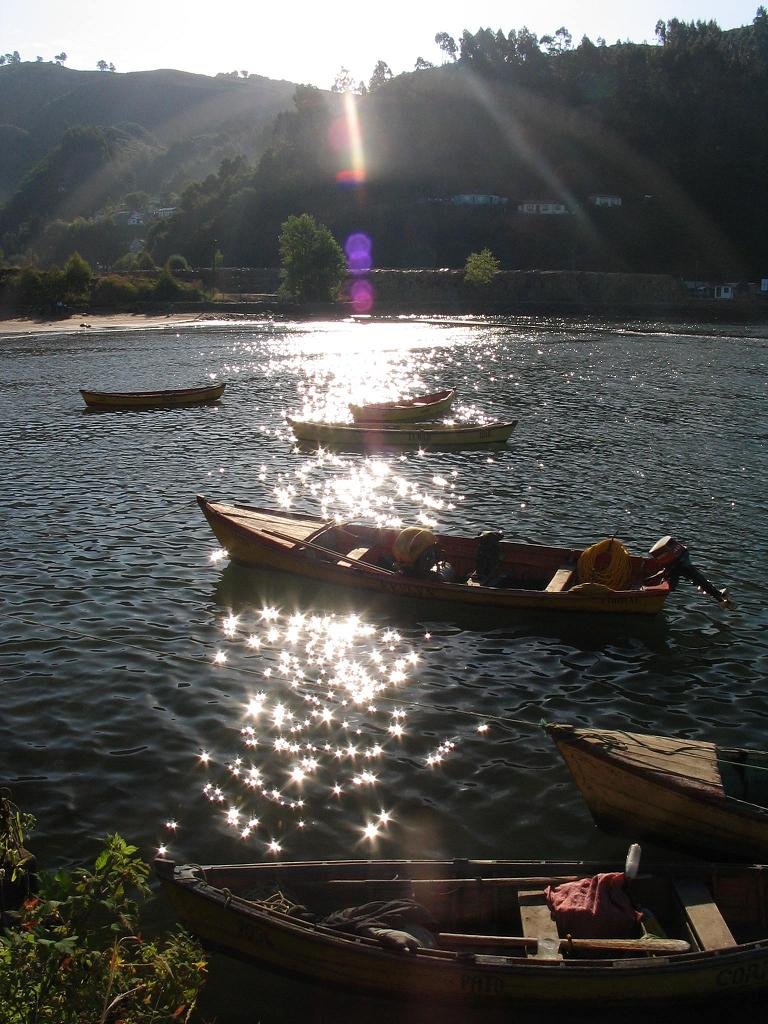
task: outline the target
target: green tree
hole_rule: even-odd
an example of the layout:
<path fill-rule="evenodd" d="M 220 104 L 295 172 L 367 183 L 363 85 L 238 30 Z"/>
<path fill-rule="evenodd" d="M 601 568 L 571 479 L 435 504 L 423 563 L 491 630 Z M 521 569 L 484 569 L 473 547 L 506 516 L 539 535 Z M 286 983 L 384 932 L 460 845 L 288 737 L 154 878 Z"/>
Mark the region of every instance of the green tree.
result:
<path fill-rule="evenodd" d="M 499 261 L 493 254 L 489 248 L 485 248 L 480 251 L 471 253 L 467 259 L 464 270 L 464 281 L 469 284 L 484 287 L 489 286 L 500 267 Z"/>
<path fill-rule="evenodd" d="M 279 239 L 279 248 L 283 277 L 282 291 L 286 296 L 301 301 L 321 301 L 336 300 L 346 272 L 346 265 L 343 251 L 327 227 L 318 223 L 311 214 L 292 215 L 283 223 Z"/>
<path fill-rule="evenodd" d="M 144 250 L 136 254 L 136 259 L 133 269 L 140 271 L 154 271 L 158 269 L 152 256 L 146 251 Z"/>
<path fill-rule="evenodd" d="M 186 271 L 190 269 L 189 261 L 181 254 L 172 254 L 167 259 L 164 266 L 166 270 L 170 273 L 177 271 Z"/>
<path fill-rule="evenodd" d="M 362 93 L 365 89 L 364 84 L 354 79 L 350 71 L 345 67 L 341 67 L 330 90 L 335 93 Z"/>
<path fill-rule="evenodd" d="M 392 79 L 393 74 L 389 66 L 386 62 L 379 60 L 375 66 L 368 87 L 371 92 L 380 87 Z"/>
<path fill-rule="evenodd" d="M 99 279 L 92 290 L 91 297 L 91 303 L 95 306 L 112 306 L 129 305 L 135 303 L 138 298 L 138 291 L 134 283 L 124 277 L 114 274 Z"/>
<path fill-rule="evenodd" d="M 453 60 L 456 60 L 458 49 L 455 39 L 445 32 L 440 32 L 435 35 L 435 42 L 444 53 Z"/>
<path fill-rule="evenodd" d="M 89 294 L 92 280 L 92 271 L 90 265 L 76 252 L 69 257 L 64 266 L 64 281 L 67 297 L 74 299 L 80 299 L 85 297 Z"/>

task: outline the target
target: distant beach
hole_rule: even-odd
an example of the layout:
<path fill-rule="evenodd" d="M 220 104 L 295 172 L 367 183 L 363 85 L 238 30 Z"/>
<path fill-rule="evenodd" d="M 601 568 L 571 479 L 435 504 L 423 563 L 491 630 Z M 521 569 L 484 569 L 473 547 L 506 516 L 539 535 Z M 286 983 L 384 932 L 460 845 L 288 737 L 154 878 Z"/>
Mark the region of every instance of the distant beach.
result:
<path fill-rule="evenodd" d="M 66 317 L 47 317 L 41 316 L 15 317 L 0 321 L 0 338 L 5 336 L 70 334 L 76 331 L 145 330 L 164 328 L 171 326 L 187 326 L 209 324 L 230 319 L 226 314 L 178 312 L 169 314 L 151 313 L 76 313 Z"/>

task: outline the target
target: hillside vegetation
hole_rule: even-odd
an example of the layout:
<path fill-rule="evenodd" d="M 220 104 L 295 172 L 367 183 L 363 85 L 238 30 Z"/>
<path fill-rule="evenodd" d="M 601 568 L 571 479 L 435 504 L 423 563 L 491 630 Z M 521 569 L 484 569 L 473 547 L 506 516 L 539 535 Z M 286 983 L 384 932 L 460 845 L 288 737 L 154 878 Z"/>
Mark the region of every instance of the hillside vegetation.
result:
<path fill-rule="evenodd" d="M 90 217 L 111 203 L 118 206 L 129 192 L 141 191 L 169 203 L 184 186 L 218 169 L 222 158 L 242 156 L 255 162 L 269 142 L 269 130 L 277 113 L 290 107 L 295 85 L 251 75 L 247 79 L 222 76 L 214 78 L 168 70 L 127 74 L 75 71 L 59 65 L 41 62 L 0 65 L 0 203 L 0 236 L 8 234 L 1 245 L 6 252 L 23 249 L 36 241 L 48 218 Z"/>
<path fill-rule="evenodd" d="M 565 28 L 541 40 L 526 30 L 465 32 L 457 42 L 440 32 L 437 39 L 449 62 L 395 77 L 378 67 L 370 88 L 355 96 L 298 87 L 291 110 L 278 111 L 263 153 L 219 149 L 217 170 L 180 190 L 175 214 L 148 231 L 147 245 L 158 262 L 180 252 L 194 265 L 209 265 L 215 243 L 229 266 L 276 266 L 280 226 L 291 214 L 311 213 L 342 241 L 356 231 L 370 236 L 376 267 L 463 267 L 469 253 L 489 248 L 505 269 L 617 270 L 742 278 L 768 275 L 768 210 L 765 169 L 768 162 L 768 16 L 760 7 L 752 25 L 724 32 L 714 22 L 658 23 L 658 45 L 573 43 Z M 102 192 L 119 193 L 134 167 L 160 168 L 175 146 L 189 145 L 183 115 L 157 114 L 151 125 L 138 119 L 138 87 L 131 86 L 132 108 L 120 104 L 120 126 L 99 143 L 109 154 L 90 172 L 94 190 L 88 216 L 102 200 L 96 195 L 106 168 L 120 180 Z M 39 209 L 42 220 L 22 241 L 34 252 L 51 217 L 72 217 L 79 207 L 67 185 L 57 199 L 55 182 L 64 174 L 71 134 L 19 185 L 0 216 L 5 251 Z M 252 84 L 204 79 L 213 91 L 204 105 L 211 133 L 233 123 L 235 102 Z M 13 129 L 36 139 L 47 114 L 14 120 Z M 539 206 L 523 213 L 521 205 L 542 203 L 563 212 L 544 217 Z M 612 207 L 595 206 L 595 194 L 621 200 Z M 96 75 L 113 81 L 142 76 Z M 143 134 L 125 124 L 130 120 L 146 129 Z M 47 76 L 65 71 L 47 66 Z"/>

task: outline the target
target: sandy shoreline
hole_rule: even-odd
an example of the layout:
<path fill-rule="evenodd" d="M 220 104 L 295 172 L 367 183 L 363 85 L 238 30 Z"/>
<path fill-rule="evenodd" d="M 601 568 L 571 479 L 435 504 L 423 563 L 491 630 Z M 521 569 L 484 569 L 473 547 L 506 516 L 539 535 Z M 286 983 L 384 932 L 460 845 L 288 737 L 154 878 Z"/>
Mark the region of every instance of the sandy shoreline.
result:
<path fill-rule="evenodd" d="M 79 313 L 66 317 L 47 318 L 43 317 L 19 317 L 0 320 L 0 339 L 7 337 L 69 334 L 75 332 L 86 333 L 97 333 L 103 331 L 125 331 L 159 329 L 175 326 L 200 326 L 219 322 L 228 323 L 233 319 L 232 315 L 218 314 L 213 310 L 195 313 L 146 314 L 142 313 Z M 250 319 L 256 320 L 263 319 L 255 314 Z"/>

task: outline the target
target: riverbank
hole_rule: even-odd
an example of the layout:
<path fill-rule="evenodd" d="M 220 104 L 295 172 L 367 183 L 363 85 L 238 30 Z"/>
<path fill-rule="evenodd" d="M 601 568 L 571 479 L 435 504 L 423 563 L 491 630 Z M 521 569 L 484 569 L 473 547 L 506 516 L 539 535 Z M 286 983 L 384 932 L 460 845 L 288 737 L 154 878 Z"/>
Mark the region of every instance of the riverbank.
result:
<path fill-rule="evenodd" d="M 609 322 L 649 321 L 689 325 L 689 329 L 706 324 L 768 324 L 768 302 L 758 301 L 711 302 L 699 300 L 684 302 L 603 302 L 592 300 L 506 300 L 477 296 L 473 300 L 431 294 L 387 295 L 384 288 L 369 313 L 360 314 L 347 302 L 304 304 L 281 302 L 275 298 L 243 299 L 233 295 L 223 300 L 174 304 L 161 313 L 156 307 L 145 311 L 107 310 L 91 311 L 82 309 L 63 316 L 28 315 L 0 314 L 0 340 L 9 337 L 116 331 L 166 330 L 171 327 L 199 328 L 216 324 L 262 322 L 265 318 L 305 320 L 323 319 L 338 320 L 354 317 L 364 320 L 392 321 L 414 319 L 430 322 L 442 318 L 466 317 L 472 320 L 499 317 L 511 318 L 554 317 L 574 323 L 586 317 Z"/>
<path fill-rule="evenodd" d="M 202 326 L 227 318 L 212 303 L 209 311 L 191 312 L 174 312 L 162 314 L 155 312 L 124 312 L 74 313 L 68 316 L 47 317 L 39 315 L 31 316 L 18 316 L 0 320 L 0 338 L 7 336 L 69 334 L 75 331 L 88 332 L 166 329 L 172 326 L 179 327 Z M 253 313 L 255 317 L 262 314 Z"/>

